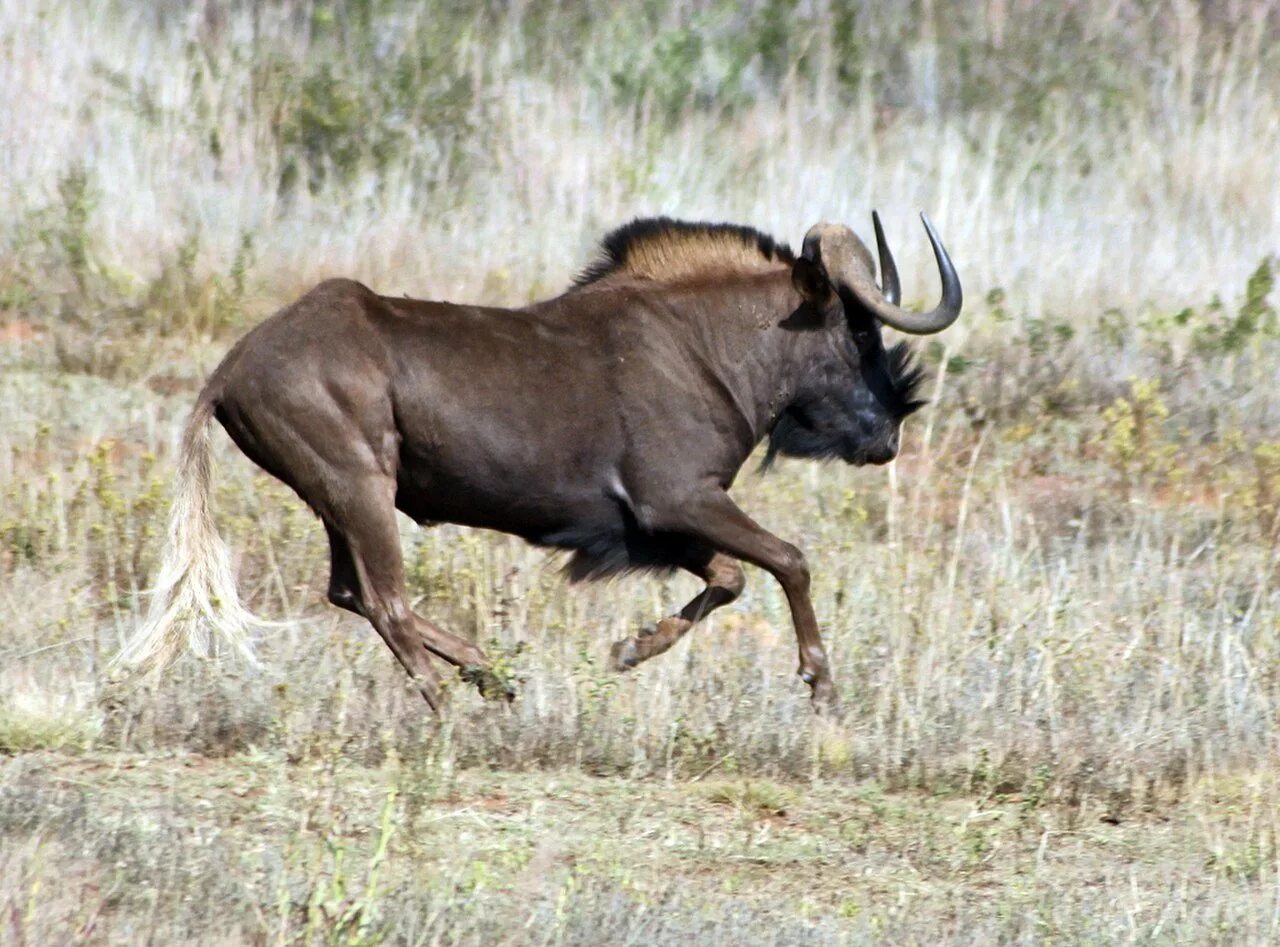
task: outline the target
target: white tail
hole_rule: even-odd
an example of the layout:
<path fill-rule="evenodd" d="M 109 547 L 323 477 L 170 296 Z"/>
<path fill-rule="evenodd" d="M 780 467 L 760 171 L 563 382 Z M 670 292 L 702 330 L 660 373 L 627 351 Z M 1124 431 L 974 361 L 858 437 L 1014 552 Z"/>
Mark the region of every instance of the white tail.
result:
<path fill-rule="evenodd" d="M 145 619 L 111 664 L 112 671 L 128 666 L 146 669 L 162 669 L 186 647 L 204 657 L 210 654 L 210 631 L 253 665 L 258 666 L 246 633 L 251 626 L 267 624 L 248 612 L 239 601 L 226 545 L 219 536 L 210 510 L 209 495 L 212 469 L 208 425 L 213 413 L 213 405 L 203 397 L 198 403 L 184 432 L 179 465 L 177 494 L 170 514 L 168 544 Z"/>

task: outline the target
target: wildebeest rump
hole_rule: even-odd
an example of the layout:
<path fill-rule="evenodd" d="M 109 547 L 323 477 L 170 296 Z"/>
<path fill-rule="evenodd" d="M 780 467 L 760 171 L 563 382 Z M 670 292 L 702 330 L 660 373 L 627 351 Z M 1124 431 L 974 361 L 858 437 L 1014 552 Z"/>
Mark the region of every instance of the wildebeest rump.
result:
<path fill-rule="evenodd" d="M 658 219 L 638 220 L 605 237 L 601 255 L 568 291 L 554 299 L 511 310 L 382 296 L 351 280 L 327 280 L 244 336 L 210 376 L 184 434 L 170 548 L 145 623 L 121 657 L 127 663 L 153 662 L 212 628 L 243 647 L 243 629 L 254 620 L 238 603 L 227 557 L 209 513 L 209 419 L 215 416 L 246 456 L 294 489 L 325 523 L 331 549 L 330 601 L 368 619 L 435 709 L 442 699 L 432 655 L 455 665 L 486 694 L 507 693 L 480 648 L 412 612 L 407 602 L 395 510 L 423 523 L 448 522 L 512 533 L 538 545 L 570 550 L 569 575 L 585 580 L 637 569 L 685 569 L 708 584 L 682 611 L 613 646 L 613 666 L 623 670 L 666 650 L 708 612 L 735 599 L 744 585 L 740 559 L 769 570 L 787 594 L 799 645 L 800 674 L 821 704 L 837 699 L 809 596 L 809 572 L 802 551 L 766 531 L 740 510 L 726 492 L 751 451 L 767 437 L 766 465 L 778 454 L 881 464 L 897 455 L 899 425 L 917 406 L 918 373 L 904 344 L 885 350 L 880 323 L 918 334 L 941 331 L 959 315 L 962 293 L 954 268 L 928 220 L 923 218 L 941 274 L 942 301 L 924 315 L 899 308 L 898 273 L 875 217 L 883 285 L 876 285 L 872 255 L 848 227 L 823 223 L 809 230 L 800 255 L 751 228 Z"/>

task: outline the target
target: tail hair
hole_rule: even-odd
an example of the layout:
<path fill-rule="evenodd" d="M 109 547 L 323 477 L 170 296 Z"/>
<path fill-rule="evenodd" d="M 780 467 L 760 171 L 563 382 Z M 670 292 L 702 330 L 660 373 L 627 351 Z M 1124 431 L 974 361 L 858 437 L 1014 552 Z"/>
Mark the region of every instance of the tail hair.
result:
<path fill-rule="evenodd" d="M 201 398 L 185 428 L 179 461 L 178 484 L 168 526 L 168 542 L 145 619 L 111 663 L 112 672 L 130 668 L 158 672 L 186 649 L 206 657 L 211 653 L 211 638 L 216 638 L 255 667 L 259 666 L 247 633 L 252 626 L 267 624 L 245 609 L 238 597 L 227 547 L 218 534 L 210 506 L 212 464 L 209 425 L 214 406 L 209 399 Z"/>

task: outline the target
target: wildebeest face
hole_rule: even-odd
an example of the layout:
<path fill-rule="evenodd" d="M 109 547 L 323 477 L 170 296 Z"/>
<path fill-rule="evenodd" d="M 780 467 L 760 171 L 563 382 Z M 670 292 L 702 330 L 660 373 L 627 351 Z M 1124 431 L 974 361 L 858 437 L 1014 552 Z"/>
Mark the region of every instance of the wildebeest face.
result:
<path fill-rule="evenodd" d="M 847 329 L 837 328 L 847 334 L 837 341 L 838 356 L 819 369 L 804 391 L 781 415 L 770 432 L 766 466 L 779 454 L 810 459 L 839 459 L 855 465 L 887 463 L 897 457 L 901 421 L 924 404 L 917 394 L 923 374 L 906 342 L 885 350 L 878 325 L 868 316 L 855 313 Z"/>
<path fill-rule="evenodd" d="M 766 465 L 778 454 L 812 458 L 839 458 L 853 464 L 886 463 L 897 455 L 901 421 L 924 403 L 917 396 L 922 371 L 912 364 L 910 349 L 902 342 L 886 352 L 881 336 L 881 324 L 909 333 L 923 335 L 943 330 L 959 316 L 963 295 L 954 267 L 927 217 L 921 216 L 938 264 L 943 296 L 937 307 L 923 314 L 901 308 L 898 273 L 878 216 L 873 214 L 882 280 L 875 280 L 875 261 L 864 243 L 845 225 L 821 223 L 810 228 L 792 271 L 792 283 L 808 310 L 828 314 L 823 323 L 833 335 L 833 349 L 824 356 L 771 429 Z"/>

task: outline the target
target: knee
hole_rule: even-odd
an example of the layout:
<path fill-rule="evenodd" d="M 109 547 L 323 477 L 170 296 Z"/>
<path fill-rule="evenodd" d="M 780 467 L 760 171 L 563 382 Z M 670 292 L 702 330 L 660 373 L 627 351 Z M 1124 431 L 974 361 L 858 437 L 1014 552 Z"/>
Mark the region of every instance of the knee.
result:
<path fill-rule="evenodd" d="M 807 593 L 809 591 L 811 578 L 810 571 L 805 554 L 798 548 L 790 544 L 785 544 L 783 554 L 777 566 L 777 578 L 784 588 L 790 592 Z"/>

